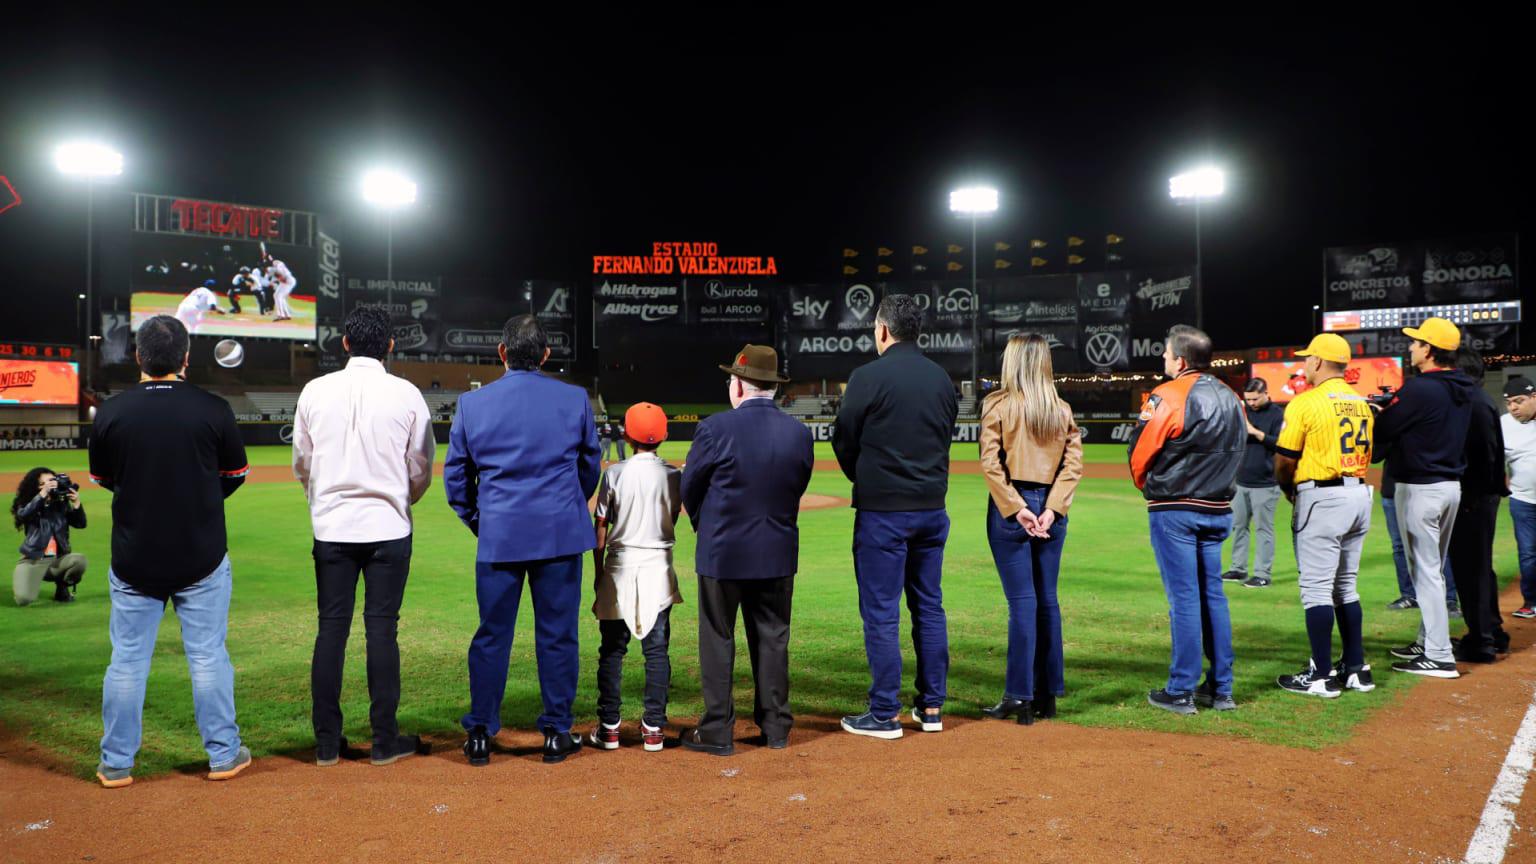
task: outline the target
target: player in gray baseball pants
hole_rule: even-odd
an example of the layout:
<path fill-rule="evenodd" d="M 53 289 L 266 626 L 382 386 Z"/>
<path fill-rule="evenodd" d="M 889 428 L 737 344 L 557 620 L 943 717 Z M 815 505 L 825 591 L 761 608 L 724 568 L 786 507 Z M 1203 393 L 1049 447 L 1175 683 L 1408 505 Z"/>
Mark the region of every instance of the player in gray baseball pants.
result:
<path fill-rule="evenodd" d="M 1400 531 L 1422 617 L 1418 644 L 1426 658 L 1439 662 L 1454 664 L 1445 599 L 1446 590 L 1442 566 L 1448 551 L 1461 496 L 1460 484 L 1454 480 L 1426 484 L 1397 483 L 1396 502 Z M 1393 650 L 1395 655 L 1411 654 L 1415 646 L 1408 646 L 1406 651 Z M 1455 671 L 1446 674 L 1430 673 L 1437 677 L 1457 677 Z"/>
<path fill-rule="evenodd" d="M 1275 535 L 1274 524 L 1276 508 L 1282 494 L 1278 486 L 1252 487 L 1238 484 L 1232 501 L 1233 525 L 1231 560 L 1231 571 L 1247 572 L 1250 531 L 1255 537 L 1256 553 L 1253 564 L 1252 575 L 1270 578 L 1275 548 Z"/>
<path fill-rule="evenodd" d="M 1298 484 L 1292 524 L 1301 600 L 1304 610 L 1326 609 L 1330 631 L 1335 610 L 1358 603 L 1357 580 L 1364 539 L 1370 527 L 1373 489 L 1355 477 L 1331 481 L 1338 485 Z M 1341 620 L 1340 632 L 1343 637 L 1343 669 L 1356 671 L 1345 680 L 1322 680 L 1334 667 L 1330 638 L 1325 645 L 1314 646 L 1312 665 L 1322 674 L 1310 680 L 1307 693 L 1333 699 L 1346 687 L 1364 692 L 1374 689 L 1357 627 L 1344 626 Z"/>

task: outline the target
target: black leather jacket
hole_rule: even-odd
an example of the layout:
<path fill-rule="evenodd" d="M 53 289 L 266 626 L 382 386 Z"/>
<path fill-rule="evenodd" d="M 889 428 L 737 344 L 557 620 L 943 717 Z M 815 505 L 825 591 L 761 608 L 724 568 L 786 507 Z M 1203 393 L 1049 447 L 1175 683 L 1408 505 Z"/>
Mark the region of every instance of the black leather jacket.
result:
<path fill-rule="evenodd" d="M 1234 392 L 1213 375 L 1191 371 L 1156 388 L 1145 404 L 1128 448 L 1133 479 L 1153 510 L 1172 509 L 1221 512 L 1229 511 L 1237 474 L 1248 439 L 1242 404 Z"/>
<path fill-rule="evenodd" d="M 57 555 L 70 554 L 69 531 L 71 527 L 82 529 L 86 527 L 86 517 L 83 505 L 77 509 L 72 509 L 67 502 L 56 504 L 47 499 L 34 497 L 18 511 L 17 516 L 22 522 L 25 538 L 19 550 L 22 557 L 34 559 L 43 557 L 50 539 L 57 539 Z"/>

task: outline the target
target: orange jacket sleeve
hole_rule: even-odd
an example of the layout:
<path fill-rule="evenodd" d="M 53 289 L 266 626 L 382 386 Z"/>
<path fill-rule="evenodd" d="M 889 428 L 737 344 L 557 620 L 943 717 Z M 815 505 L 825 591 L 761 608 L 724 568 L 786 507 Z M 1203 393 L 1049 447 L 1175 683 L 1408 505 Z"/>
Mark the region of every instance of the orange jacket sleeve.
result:
<path fill-rule="evenodd" d="M 1184 417 L 1185 398 L 1189 385 L 1178 386 L 1182 381 L 1177 379 L 1154 390 L 1143 407 L 1129 449 L 1130 470 L 1136 487 L 1142 490 L 1152 462 L 1168 440 L 1181 434 Z"/>

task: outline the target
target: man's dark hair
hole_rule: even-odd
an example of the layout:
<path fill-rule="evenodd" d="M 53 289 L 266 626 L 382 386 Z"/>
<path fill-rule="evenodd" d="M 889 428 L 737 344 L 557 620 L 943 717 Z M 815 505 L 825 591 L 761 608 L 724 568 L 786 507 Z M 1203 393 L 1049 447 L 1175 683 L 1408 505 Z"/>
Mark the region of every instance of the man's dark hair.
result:
<path fill-rule="evenodd" d="M 136 334 L 136 350 L 141 371 L 152 377 L 162 377 L 180 372 L 183 368 L 189 349 L 189 335 L 181 321 L 174 317 L 166 315 L 157 315 L 145 321 Z"/>
<path fill-rule="evenodd" d="M 382 360 L 387 355 L 392 334 L 390 313 L 380 306 L 358 306 L 348 314 L 344 323 L 344 334 L 347 340 L 349 355 Z"/>
<path fill-rule="evenodd" d="M 1204 370 L 1210 366 L 1212 351 L 1212 343 L 1210 337 L 1202 330 L 1186 325 L 1175 325 L 1169 329 L 1167 336 L 1168 346 L 1173 357 L 1184 359 L 1190 369 Z"/>
<path fill-rule="evenodd" d="M 1454 368 L 1470 377 L 1477 382 L 1483 381 L 1485 374 L 1485 363 L 1480 353 L 1474 349 L 1462 347 L 1455 352 Z"/>
<path fill-rule="evenodd" d="M 1431 361 L 1439 368 L 1450 369 L 1457 368 L 1459 349 L 1453 350 L 1447 350 L 1429 345 Z"/>
<path fill-rule="evenodd" d="M 1251 378 L 1244 387 L 1245 392 L 1262 393 L 1267 393 L 1268 388 L 1267 383 L 1263 378 Z"/>
<path fill-rule="evenodd" d="M 502 343 L 506 351 L 506 367 L 510 370 L 535 371 L 541 367 L 548 344 L 547 334 L 533 314 L 521 314 L 508 319 L 503 328 Z"/>
<path fill-rule="evenodd" d="M 905 294 L 887 294 L 880 303 L 876 315 L 876 320 L 885 324 L 891 337 L 898 341 L 915 341 L 920 335 L 922 330 L 923 314 L 914 296 Z"/>

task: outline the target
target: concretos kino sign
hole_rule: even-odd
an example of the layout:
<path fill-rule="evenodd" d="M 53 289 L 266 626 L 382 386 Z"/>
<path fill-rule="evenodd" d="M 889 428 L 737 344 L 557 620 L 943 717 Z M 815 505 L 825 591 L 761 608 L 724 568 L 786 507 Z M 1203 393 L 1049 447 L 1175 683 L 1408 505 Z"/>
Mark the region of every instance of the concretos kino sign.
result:
<path fill-rule="evenodd" d="M 773 256 L 758 257 L 721 256 L 718 242 L 655 242 L 649 255 L 616 256 L 612 255 L 594 255 L 592 273 L 600 275 L 680 275 L 687 276 L 732 275 L 772 276 L 779 272 Z"/>

